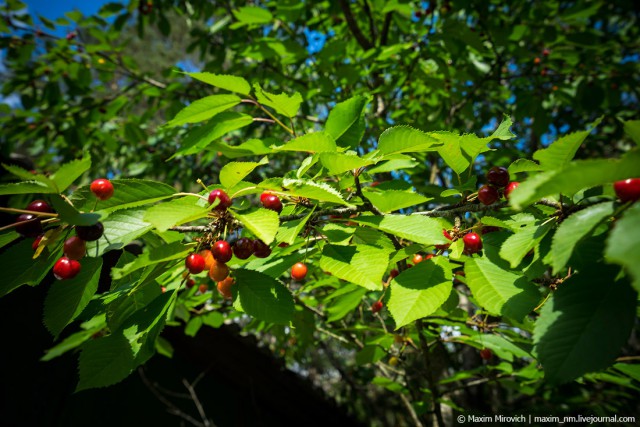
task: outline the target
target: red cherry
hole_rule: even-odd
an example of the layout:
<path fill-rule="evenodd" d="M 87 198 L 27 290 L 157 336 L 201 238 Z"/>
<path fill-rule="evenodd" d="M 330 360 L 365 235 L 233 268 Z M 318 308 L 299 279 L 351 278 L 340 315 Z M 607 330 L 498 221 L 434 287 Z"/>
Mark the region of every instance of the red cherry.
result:
<path fill-rule="evenodd" d="M 485 205 L 490 205 L 496 202 L 500 197 L 498 192 L 496 188 L 492 186 L 488 185 L 483 185 L 478 191 L 478 200 Z"/>
<path fill-rule="evenodd" d="M 85 241 L 95 241 L 101 238 L 104 232 L 104 228 L 103 223 L 99 222 L 95 224 L 88 226 L 75 226 L 77 236 L 81 239 Z"/>
<path fill-rule="evenodd" d="M 423 256 L 419 254 L 414 254 L 413 259 L 412 257 L 412 262 L 414 265 L 423 261 Z"/>
<path fill-rule="evenodd" d="M 190 279 L 187 280 L 185 284 L 186 288 L 189 289 L 195 286 L 195 280 L 190 278 Z"/>
<path fill-rule="evenodd" d="M 23 223 L 16 226 L 15 227 L 16 232 L 26 237 L 32 237 L 34 238 L 40 235 L 43 231 L 40 219 L 36 215 L 28 214 L 22 214 L 17 217 L 16 223 Z"/>
<path fill-rule="evenodd" d="M 550 50 L 546 48 L 544 49 L 543 49 L 542 53 L 544 56 L 548 56 L 550 54 Z"/>
<path fill-rule="evenodd" d="M 213 204 L 217 198 L 219 202 L 215 208 L 215 209 L 219 211 L 224 211 L 228 209 L 232 204 L 232 202 L 226 192 L 220 189 L 217 189 L 210 192 L 208 199 L 209 203 Z"/>
<path fill-rule="evenodd" d="M 271 253 L 271 248 L 262 241 L 257 239 L 253 241 L 253 243 L 254 255 L 259 258 L 264 258 L 268 257 Z"/>
<path fill-rule="evenodd" d="M 485 360 L 489 360 L 493 357 L 493 353 L 491 349 L 485 348 L 480 351 L 480 357 Z"/>
<path fill-rule="evenodd" d="M 66 35 L 66 40 L 68 40 L 70 41 L 76 38 L 77 36 L 77 34 L 74 30 Z"/>
<path fill-rule="evenodd" d="M 201 294 L 203 294 L 207 292 L 209 288 L 208 287 L 206 284 L 202 284 L 200 285 L 199 285 L 198 289 Z"/>
<path fill-rule="evenodd" d="M 424 258 L 424 260 L 428 260 L 434 257 L 436 255 L 432 254 L 427 254 Z"/>
<path fill-rule="evenodd" d="M 192 274 L 197 274 L 205 270 L 205 261 L 204 257 L 199 254 L 194 253 L 186 257 L 185 263 L 187 270 Z"/>
<path fill-rule="evenodd" d="M 435 248 L 441 250 L 445 250 L 449 248 L 450 246 L 450 244 L 442 244 L 438 245 L 435 245 Z M 442 232 L 444 237 L 449 240 L 453 240 L 453 239 L 449 232 L 445 229 L 443 229 Z"/>
<path fill-rule="evenodd" d="M 281 202 L 277 195 L 267 195 L 263 200 L 262 196 L 261 199 L 263 206 L 267 209 L 275 211 L 278 213 L 282 212 L 283 207 Z"/>
<path fill-rule="evenodd" d="M 298 281 L 302 281 L 306 276 L 308 270 L 307 266 L 303 263 L 301 262 L 297 262 L 292 268 L 291 272 L 291 276 L 294 280 Z"/>
<path fill-rule="evenodd" d="M 240 238 L 235 242 L 233 250 L 235 256 L 239 259 L 243 260 L 249 258 L 253 254 L 254 250 L 253 242 L 251 239 L 242 237 L 244 238 Z"/>
<path fill-rule="evenodd" d="M 266 198 L 274 194 L 268 191 L 264 191 L 260 196 L 260 201 L 263 205 L 264 203 Z"/>
<path fill-rule="evenodd" d="M 515 181 L 513 181 L 508 184 L 504 191 L 504 192 L 505 197 L 508 201 L 510 193 L 518 187 L 520 183 Z"/>
<path fill-rule="evenodd" d="M 398 276 L 399 275 L 399 271 L 396 269 L 392 269 L 389 274 L 390 278 L 392 279 Z"/>
<path fill-rule="evenodd" d="M 72 260 L 67 257 L 62 257 L 58 259 L 54 265 L 53 270 L 54 276 L 59 280 L 64 280 L 71 279 L 77 275 L 80 271 L 81 267 L 80 263 L 76 260 Z"/>
<path fill-rule="evenodd" d="M 45 235 L 39 235 L 39 236 L 35 238 L 32 244 L 32 248 L 34 251 L 37 250 L 38 247 L 41 241 L 44 236 Z"/>
<path fill-rule="evenodd" d="M 26 210 L 31 211 L 43 213 L 53 213 L 54 211 L 51 207 L 46 201 L 42 200 L 33 200 L 26 208 Z"/>
<path fill-rule="evenodd" d="M 112 197 L 114 193 L 114 188 L 112 183 L 107 179 L 100 178 L 95 180 L 91 183 L 90 188 L 91 192 L 100 200 L 106 200 Z"/>
<path fill-rule="evenodd" d="M 382 301 L 376 301 L 372 304 L 371 309 L 372 313 L 377 313 L 381 311 L 384 305 Z"/>
<path fill-rule="evenodd" d="M 492 167 L 487 173 L 486 177 L 488 182 L 498 187 L 505 187 L 509 182 L 510 176 L 509 178 L 509 173 L 507 169 L 503 167 Z"/>
<path fill-rule="evenodd" d="M 80 260 L 85 256 L 86 252 L 86 242 L 75 235 L 67 239 L 64 243 L 63 250 L 65 256 L 72 260 Z"/>
<path fill-rule="evenodd" d="M 475 232 L 467 233 L 463 238 L 464 246 L 464 252 L 469 255 L 479 252 L 483 246 L 481 237 Z"/>
<path fill-rule="evenodd" d="M 633 201 L 634 202 L 640 199 L 640 178 L 633 178 L 620 181 L 614 182 L 614 190 L 617 196 L 621 202 L 625 203 L 629 201 Z"/>
<path fill-rule="evenodd" d="M 229 261 L 232 258 L 233 254 L 230 244 L 226 241 L 222 240 L 218 240 L 220 241 L 215 242 L 211 249 L 211 251 L 214 257 L 218 262 L 225 263 Z"/>

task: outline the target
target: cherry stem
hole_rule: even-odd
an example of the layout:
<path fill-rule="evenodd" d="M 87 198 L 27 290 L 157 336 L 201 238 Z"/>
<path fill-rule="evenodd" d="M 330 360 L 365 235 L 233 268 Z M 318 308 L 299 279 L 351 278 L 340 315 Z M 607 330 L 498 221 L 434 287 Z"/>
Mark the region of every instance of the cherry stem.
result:
<path fill-rule="evenodd" d="M 190 196 L 197 197 L 204 200 L 208 202 L 208 197 L 203 196 L 199 194 L 194 193 L 182 192 L 178 192 L 180 193 L 176 193 L 172 196 Z"/>
<path fill-rule="evenodd" d="M 49 217 L 54 217 L 52 218 L 58 217 L 58 213 L 46 213 L 35 211 L 26 210 L 13 208 L 6 208 L 0 207 L 0 212 L 20 213 L 23 214 L 30 214 L 38 216 Z"/>

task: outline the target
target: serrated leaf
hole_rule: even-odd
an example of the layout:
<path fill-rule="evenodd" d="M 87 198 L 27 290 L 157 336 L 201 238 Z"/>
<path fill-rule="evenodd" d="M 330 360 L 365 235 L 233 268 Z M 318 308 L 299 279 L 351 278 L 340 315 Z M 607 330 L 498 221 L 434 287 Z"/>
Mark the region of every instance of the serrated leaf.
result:
<path fill-rule="evenodd" d="M 562 222 L 553 236 L 551 250 L 546 257 L 544 261 L 552 266 L 554 275 L 564 268 L 570 258 L 575 246 L 586 236 L 590 234 L 597 225 L 606 218 L 612 216 L 614 212 L 614 206 L 613 202 L 607 202 L 594 205 L 574 213 L 568 217 Z"/>
<path fill-rule="evenodd" d="M 528 314 L 532 311 L 540 299 L 540 294 L 536 286 L 531 283 L 523 276 L 503 269 L 486 258 L 470 258 L 465 263 L 466 283 L 479 304 L 492 315 L 502 315 L 512 318 L 517 321 L 521 321 Z"/>
<path fill-rule="evenodd" d="M 508 169 L 509 174 L 513 177 L 516 173 L 538 171 L 542 170 L 542 167 L 537 163 L 527 159 L 518 159 L 511 163 Z"/>
<path fill-rule="evenodd" d="M 221 151 L 211 146 L 214 141 L 230 132 L 247 126 L 253 123 L 253 118 L 249 115 L 231 111 L 226 111 L 215 115 L 208 123 L 192 128 L 181 141 L 180 148 L 176 153 L 169 158 L 169 160 L 179 156 L 199 153 L 203 150 L 212 148 L 216 151 Z"/>
<path fill-rule="evenodd" d="M 368 173 L 373 174 L 383 173 L 388 172 L 396 171 L 404 169 L 411 169 L 415 167 L 420 164 L 420 163 L 410 158 L 405 159 L 396 159 L 382 162 L 373 167 L 368 169 Z"/>
<path fill-rule="evenodd" d="M 234 211 L 230 211 L 235 218 L 239 221 L 258 238 L 268 245 L 273 241 L 278 231 L 279 225 L 279 217 L 277 212 L 262 208 L 260 208 L 250 213 L 244 214 L 240 214 Z"/>
<path fill-rule="evenodd" d="M 390 212 L 427 202 L 432 199 L 416 193 L 403 191 L 391 190 L 383 191 L 367 188 L 363 190 L 364 196 L 379 210 L 384 213 Z"/>
<path fill-rule="evenodd" d="M 367 245 L 362 245 L 340 246 L 328 244 L 323 247 L 322 256 L 320 260 L 320 267 L 337 277 L 370 290 L 379 290 L 381 287 L 382 278 L 387 268 L 389 256 L 391 251 Z"/>
<path fill-rule="evenodd" d="M 301 94 L 297 92 L 290 96 L 284 93 L 277 95 L 265 91 L 256 83 L 253 84 L 254 89 L 258 102 L 264 105 L 272 108 L 278 112 L 292 118 L 296 116 L 303 100 Z"/>
<path fill-rule="evenodd" d="M 232 146 L 220 141 L 214 142 L 207 147 L 208 150 L 221 152 L 225 156 L 232 159 L 236 158 L 259 155 L 271 154 L 274 150 L 270 147 L 271 143 L 271 139 L 262 140 L 256 139 L 251 139 L 237 146 Z"/>
<path fill-rule="evenodd" d="M 287 324 L 292 320 L 294 311 L 294 303 L 292 295 L 280 282 L 265 274 L 257 271 L 242 269 L 235 269 L 234 274 L 236 284 L 231 288 L 234 295 L 234 307 L 243 311 L 259 320 L 279 324 Z"/>
<path fill-rule="evenodd" d="M 630 121 L 625 121 L 623 127 L 626 134 L 638 145 L 640 145 L 640 120 L 628 120 Z"/>
<path fill-rule="evenodd" d="M 97 332 L 102 328 L 100 327 L 96 327 L 89 330 L 83 330 L 75 333 L 69 336 L 59 343 L 50 349 L 46 351 L 45 355 L 39 361 L 48 361 L 60 356 L 71 350 L 77 348 L 92 337 Z"/>
<path fill-rule="evenodd" d="M 361 158 L 355 154 L 336 153 L 322 152 L 319 157 L 322 164 L 327 170 L 330 175 L 337 175 L 349 171 L 365 167 L 375 163 L 375 161 Z"/>
<path fill-rule="evenodd" d="M 523 228 L 517 229 L 517 232 L 507 238 L 507 239 L 502 245 L 499 253 L 501 258 L 509 261 L 511 268 L 517 267 L 527 254 L 530 251 L 539 243 L 552 228 L 552 223 L 548 222 L 545 224 L 540 221 L 538 223 Z"/>
<path fill-rule="evenodd" d="M 335 139 L 337 144 L 344 147 L 354 148 L 358 146 L 364 134 L 365 129 L 364 112 L 366 105 L 370 99 L 362 95 L 358 95 L 335 105 L 329 113 L 325 126 L 325 130 Z"/>
<path fill-rule="evenodd" d="M 56 191 L 55 185 L 51 179 L 49 179 L 46 175 L 34 173 L 15 165 L 9 165 L 3 164 L 2 167 L 12 174 L 26 181 L 34 181 L 50 189 L 54 192 Z"/>
<path fill-rule="evenodd" d="M 191 77 L 210 85 L 216 87 L 233 92 L 245 95 L 249 95 L 251 91 L 251 86 L 244 78 L 236 76 L 216 74 L 205 72 L 195 72 L 191 73 L 184 73 Z"/>
<path fill-rule="evenodd" d="M 410 240 L 416 243 L 420 243 L 426 245 L 445 244 L 451 242 L 443 236 L 442 227 L 440 220 L 419 215 L 387 215 L 383 216 L 359 216 L 350 220 L 360 224 L 369 226 L 395 235 L 398 237 Z"/>
<path fill-rule="evenodd" d="M 313 210 L 304 217 L 300 219 L 285 222 L 281 224 L 278 230 L 275 240 L 279 242 L 283 242 L 292 245 L 297 237 L 300 233 L 309 219 L 313 213 Z"/>
<path fill-rule="evenodd" d="M 273 19 L 271 12 L 267 9 L 255 6 L 245 6 L 233 11 L 235 18 L 243 24 L 265 24 L 271 22 Z"/>
<path fill-rule="evenodd" d="M 67 280 L 57 280 L 51 287 L 47 295 L 44 306 L 44 323 L 47 328 L 54 336 L 58 336 L 62 330 L 76 318 L 87 305 L 97 290 L 102 264 L 102 258 L 83 258 L 81 265 L 81 269 L 79 274 L 75 278 Z"/>
<path fill-rule="evenodd" d="M 614 282 L 619 267 L 600 265 L 594 267 L 575 274 L 563 282 L 547 303 L 543 307 L 536 322 L 534 333 L 535 350 L 545 373 L 545 379 L 553 384 L 566 383 L 586 373 L 604 369 L 612 364 L 629 337 L 636 315 L 637 294 L 623 281 Z"/>
<path fill-rule="evenodd" d="M 339 204 L 347 206 L 351 206 L 348 202 L 344 200 L 340 193 L 332 187 L 325 183 L 311 180 L 301 179 L 284 179 L 282 184 L 285 189 L 284 192 L 292 196 L 304 197 L 310 199 Z"/>
<path fill-rule="evenodd" d="M 228 189 L 233 187 L 240 182 L 257 167 L 268 164 L 268 160 L 266 157 L 257 162 L 232 162 L 228 163 L 220 170 L 219 179 L 221 184 Z"/>
<path fill-rule="evenodd" d="M 443 257 L 436 257 L 417 264 L 412 268 L 405 270 L 390 283 L 390 296 L 388 304 L 389 310 L 395 321 L 396 329 L 434 313 L 448 298 L 452 289 L 452 282 L 451 278 L 452 272 L 450 263 Z"/>
<path fill-rule="evenodd" d="M 226 95 L 211 95 L 193 102 L 180 111 L 173 119 L 166 124 L 167 127 L 172 127 L 190 123 L 202 122 L 211 118 L 217 114 L 235 106 L 241 102 L 241 98 L 236 95 L 224 94 Z"/>
<path fill-rule="evenodd" d="M 150 180 L 127 179 L 111 180 L 114 187 L 114 194 L 110 199 L 103 201 L 99 201 L 97 205 L 100 214 L 107 214 L 118 210 L 141 206 L 152 203 L 172 197 L 177 192 L 174 188 L 164 183 Z M 88 211 L 93 210 L 96 200 L 88 185 L 80 188 L 73 193 L 71 200 L 76 208 L 81 211 Z"/>
<path fill-rule="evenodd" d="M 640 203 L 635 203 L 625 212 L 623 217 L 616 221 L 615 226 L 609 235 L 607 240 L 605 253 L 607 260 L 623 265 L 631 275 L 636 290 L 640 291 L 640 207 Z"/>
<path fill-rule="evenodd" d="M 128 376 L 134 368 L 134 360 L 130 344 L 124 336 L 119 335 L 111 335 L 87 342 L 84 346 L 81 353 L 79 361 L 79 372 L 80 378 L 76 391 L 86 390 L 85 389 L 105 387 L 119 382 Z"/>
<path fill-rule="evenodd" d="M 523 182 L 510 195 L 509 200 L 514 209 L 521 209 L 546 196 L 562 194 L 566 196 L 571 196 L 580 190 L 640 176 L 640 150 L 634 150 L 627 153 L 620 159 L 602 159 L 574 161 L 563 169 L 559 170 L 544 172 L 530 178 Z"/>
<path fill-rule="evenodd" d="M 51 177 L 51 179 L 55 184 L 58 193 L 65 191 L 72 183 L 86 172 L 91 166 L 91 158 L 88 154 L 81 159 L 72 161 L 64 164 Z"/>
<path fill-rule="evenodd" d="M 51 205 L 58 214 L 60 219 L 61 220 L 71 225 L 79 225 L 84 226 L 96 224 L 101 219 L 101 215 L 96 213 L 80 213 L 75 207 L 71 205 L 59 195 L 53 195 L 50 197 Z"/>
<path fill-rule="evenodd" d="M 110 250 L 122 249 L 127 244 L 149 231 L 153 226 L 149 223 L 143 220 L 146 211 L 142 209 L 130 209 L 117 212 L 109 216 L 106 220 L 102 221 L 104 228 L 104 234 L 99 240 L 91 242 L 87 242 L 87 254 L 90 256 L 99 256 Z"/>
<path fill-rule="evenodd" d="M 326 306 L 325 311 L 327 315 L 327 323 L 335 322 L 343 318 L 353 311 L 362 303 L 362 299 L 368 291 L 366 289 L 356 285 L 345 285 L 332 294 L 330 299 L 325 299 Z"/>
<path fill-rule="evenodd" d="M 169 244 L 151 248 L 135 258 L 133 262 L 128 263 L 120 268 L 114 267 L 111 271 L 112 277 L 114 280 L 118 280 L 142 268 L 155 264 L 168 261 L 185 258 L 188 253 L 192 250 L 190 247 L 186 246 L 180 242 L 174 242 Z"/>
<path fill-rule="evenodd" d="M 23 182 L 6 184 L 0 185 L 0 195 L 28 194 L 54 194 L 58 192 L 54 188 L 46 186 L 39 182 L 35 181 L 25 181 Z"/>
<path fill-rule="evenodd" d="M 296 151 L 312 153 L 327 152 L 335 152 L 337 149 L 336 142 L 330 134 L 324 131 L 319 131 L 317 132 L 309 133 L 296 138 L 283 145 L 272 147 L 277 151 Z"/>
<path fill-rule="evenodd" d="M 29 238 L 11 246 L 10 250 L 4 250 L 0 255 L 0 270 L 2 273 L 2 280 L 0 280 L 0 297 L 4 296 L 22 285 L 38 285 L 50 271 L 54 263 L 60 256 L 60 251 L 49 251 L 45 256 L 41 255 L 33 261 L 32 257 L 33 255 L 32 242 Z"/>
<path fill-rule="evenodd" d="M 380 135 L 378 143 L 378 149 L 381 155 L 386 155 L 400 153 L 416 152 L 435 151 L 438 146 L 442 145 L 439 141 L 428 134 L 412 127 L 403 125 L 390 128 L 386 130 Z"/>
<path fill-rule="evenodd" d="M 142 219 L 151 224 L 160 231 L 165 231 L 170 228 L 188 222 L 207 217 L 210 211 L 209 207 L 198 203 L 194 197 L 185 197 L 154 205 L 146 211 Z"/>
<path fill-rule="evenodd" d="M 7 232 L 0 234 L 0 248 L 1 248 L 14 241 L 20 237 L 20 234 L 12 230 Z"/>
<path fill-rule="evenodd" d="M 533 158 L 539 161 L 540 165 L 543 170 L 555 170 L 560 169 L 567 165 L 573 158 L 579 147 L 591 132 L 601 121 L 601 119 L 597 119 L 588 130 L 565 135 L 554 142 L 546 148 L 540 149 L 533 154 Z"/>

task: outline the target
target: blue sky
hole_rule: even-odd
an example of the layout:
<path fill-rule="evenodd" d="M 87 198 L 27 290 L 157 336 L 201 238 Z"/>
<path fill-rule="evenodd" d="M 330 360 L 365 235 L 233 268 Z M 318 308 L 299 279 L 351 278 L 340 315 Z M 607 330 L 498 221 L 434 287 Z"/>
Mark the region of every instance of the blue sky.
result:
<path fill-rule="evenodd" d="M 81 11 L 85 16 L 97 12 L 102 5 L 111 2 L 107 0 L 93 0 L 89 1 L 85 0 L 27 0 L 23 2 L 28 6 L 30 12 L 41 15 L 50 19 L 54 19 L 64 15 L 65 12 L 77 9 Z M 114 3 L 118 1 L 110 1 Z"/>

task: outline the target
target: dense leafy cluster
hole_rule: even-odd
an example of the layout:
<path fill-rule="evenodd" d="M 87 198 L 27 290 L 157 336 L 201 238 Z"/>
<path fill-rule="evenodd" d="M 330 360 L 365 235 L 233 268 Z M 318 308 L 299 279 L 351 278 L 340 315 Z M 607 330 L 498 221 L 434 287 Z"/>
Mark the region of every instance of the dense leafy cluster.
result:
<path fill-rule="evenodd" d="M 115 384 L 158 352 L 169 357 L 174 349 L 161 334 L 165 325 L 183 325 L 186 335 L 195 336 L 200 328 L 235 323 L 264 340 L 298 369 L 318 364 L 318 353 L 347 381 L 337 384 L 328 374 L 317 383 L 362 417 L 367 404 L 352 384 L 370 387 L 372 394 L 394 393 L 401 398 L 387 405 L 404 424 L 432 418 L 442 426 L 454 413 L 474 410 L 460 390 L 489 384 L 530 413 L 546 413 L 556 398 L 587 408 L 590 384 L 596 383 L 605 396 L 590 406 L 601 413 L 622 409 L 640 380 L 640 371 L 623 356 L 632 355 L 640 287 L 639 231 L 640 123 L 636 118 L 638 72 L 627 41 L 637 39 L 636 17 L 620 5 L 589 2 L 499 5 L 493 2 L 443 2 L 438 8 L 413 2 L 280 2 L 265 6 L 198 2 L 198 8 L 168 1 L 106 5 L 95 18 L 72 13 L 56 24 L 76 23 L 75 36 L 59 38 L 39 30 L 16 1 L 8 3 L 0 30 L 12 33 L 4 40 L 11 77 L 3 86 L 4 96 L 20 96 L 20 105 L 3 110 L 3 150 L 32 157 L 20 167 L 16 155 L 4 168 L 16 178 L 0 186 L 0 194 L 11 196 L 5 212 L 38 217 L 39 232 L 7 225 L 0 236 L 1 297 L 24 285 L 38 286 L 52 269 L 61 280 L 51 284 L 44 308 L 44 324 L 60 341 L 43 359 L 79 350 L 79 390 Z M 141 70 L 121 39 L 155 34 L 171 41 L 172 25 L 185 25 L 189 26 L 190 60 L 207 71 Z M 82 269 L 70 272 L 73 228 L 84 243 Z M 55 212 L 22 207 L 33 194 L 47 202 Z M 120 250 L 117 265 L 103 273 L 102 255 Z M 80 229 L 100 224 L 104 231 L 95 239 L 82 238 Z M 606 399 L 607 392 L 621 396 L 619 406 Z M 110 277 L 108 289 L 98 291 L 100 278 Z M 115 179 L 92 181 L 105 174 Z M 540 19 L 553 13 L 558 20 Z"/>

